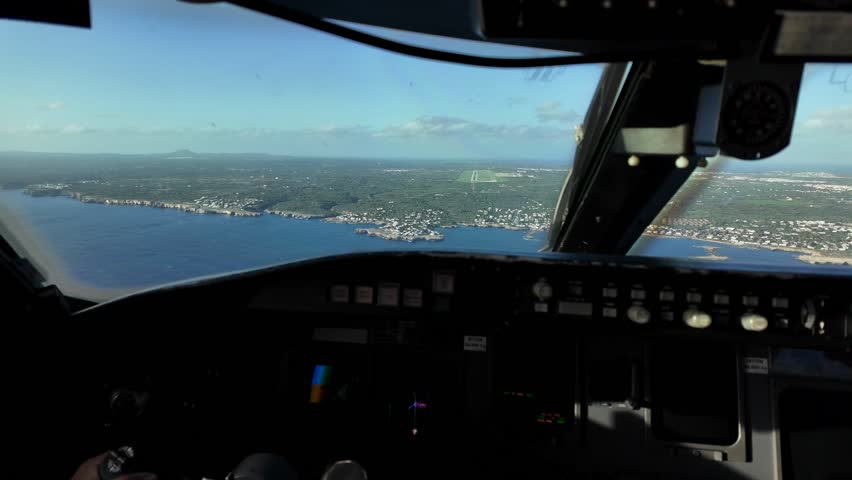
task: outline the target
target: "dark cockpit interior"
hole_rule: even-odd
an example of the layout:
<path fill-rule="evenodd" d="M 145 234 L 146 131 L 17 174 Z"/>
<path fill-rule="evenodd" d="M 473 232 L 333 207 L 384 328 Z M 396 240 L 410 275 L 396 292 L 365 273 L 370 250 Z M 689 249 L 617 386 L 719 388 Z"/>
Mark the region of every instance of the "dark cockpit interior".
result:
<path fill-rule="evenodd" d="M 235 5 L 398 53 L 441 61 L 509 68 L 607 62 L 582 126 L 577 129 L 574 167 L 561 192 L 544 252 L 530 255 L 432 251 L 349 253 L 198 279 L 154 288 L 98 303 L 62 293 L 19 254 L 28 247 L 9 237 L 0 243 L 0 310 L 5 321 L 3 430 L 6 438 L 4 478 L 70 478 L 83 461 L 105 452 L 92 479 L 120 479 L 136 472 L 151 472 L 161 479 L 233 479 L 237 480 L 474 478 L 605 479 L 651 478 L 832 480 L 852 478 L 852 281 L 847 265 L 821 269 L 747 266 L 625 256 L 630 248 L 693 172 L 717 154 L 744 161 L 766 162 L 789 145 L 804 62 L 848 62 L 852 56 L 852 3 L 844 1 L 587 1 L 565 0 L 364 1 L 238 0 Z M 496 58 L 408 45 L 357 26 L 374 26 L 471 41 L 545 48 L 557 54 L 527 58 Z M 90 27 L 86 0 L 56 6 L 41 2 L 16 2 L 0 7 L 3 18 Z"/>

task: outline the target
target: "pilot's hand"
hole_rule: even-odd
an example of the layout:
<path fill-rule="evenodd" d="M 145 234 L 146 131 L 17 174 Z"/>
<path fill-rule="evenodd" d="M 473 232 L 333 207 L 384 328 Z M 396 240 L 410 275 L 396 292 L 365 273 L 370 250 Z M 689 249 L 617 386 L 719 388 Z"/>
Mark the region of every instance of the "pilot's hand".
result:
<path fill-rule="evenodd" d="M 107 457 L 107 452 L 87 460 L 82 464 L 80 466 L 70 480 L 99 480 L 98 467 Z M 152 473 L 132 473 L 118 477 L 114 480 L 156 480 L 156 475 Z"/>

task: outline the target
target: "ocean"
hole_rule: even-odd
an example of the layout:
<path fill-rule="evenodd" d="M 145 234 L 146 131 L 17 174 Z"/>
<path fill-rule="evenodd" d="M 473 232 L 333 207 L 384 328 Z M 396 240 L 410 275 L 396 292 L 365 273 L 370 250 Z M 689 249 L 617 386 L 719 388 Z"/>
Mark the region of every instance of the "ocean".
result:
<path fill-rule="evenodd" d="M 382 239 L 355 233 L 355 228 L 371 226 L 286 218 L 270 215 L 255 217 L 233 217 L 221 215 L 202 215 L 166 209 L 84 203 L 64 197 L 31 197 L 19 191 L 0 191 L 0 207 L 16 213 L 18 223 L 25 224 L 42 249 L 50 250 L 51 257 L 61 262 L 66 278 L 93 288 L 131 290 L 202 276 L 271 265 L 320 256 L 363 251 L 408 250 L 489 251 L 535 253 L 545 244 L 546 234 L 540 231 L 525 239 L 527 232 L 495 228 L 461 227 L 441 230 L 445 236 L 444 241 L 412 243 Z M 718 254 L 729 258 L 725 261 L 711 260 L 715 264 L 732 263 L 801 267 L 808 265 L 796 259 L 798 253 L 739 247 L 679 238 L 652 238 L 642 242 L 641 255 L 684 258 L 707 255 L 702 246 L 718 247 Z"/>

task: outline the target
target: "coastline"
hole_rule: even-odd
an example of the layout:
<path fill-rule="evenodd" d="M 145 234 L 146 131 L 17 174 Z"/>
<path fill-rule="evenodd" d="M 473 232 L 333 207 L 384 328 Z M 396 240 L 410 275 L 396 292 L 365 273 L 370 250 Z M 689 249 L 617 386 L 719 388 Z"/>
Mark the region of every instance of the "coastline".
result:
<path fill-rule="evenodd" d="M 263 212 L 272 215 L 280 216 L 285 218 L 306 219 L 323 219 L 334 218 L 327 215 L 311 214 L 299 212 L 267 209 Z"/>
<path fill-rule="evenodd" d="M 705 250 L 707 253 L 706 255 L 689 257 L 689 258 L 699 260 L 704 260 L 721 261 L 728 260 L 730 257 L 723 256 L 718 254 L 718 250 L 720 247 L 701 246 L 700 248 Z"/>
<path fill-rule="evenodd" d="M 43 196 L 64 196 L 85 203 L 92 203 L 110 205 L 140 206 L 167 209 L 173 209 L 189 213 L 202 214 L 214 214 L 244 217 L 257 217 L 267 214 L 290 218 L 359 225 L 370 224 L 376 227 L 363 227 L 354 229 L 356 233 L 394 241 L 412 242 L 423 241 L 434 242 L 444 240 L 444 234 L 437 232 L 418 234 L 407 234 L 385 228 L 386 222 L 380 220 L 352 221 L 341 215 L 326 216 L 306 213 L 267 209 L 262 212 L 256 212 L 239 209 L 217 209 L 184 203 L 129 199 L 125 200 L 95 197 L 65 190 L 60 193 L 52 195 L 35 195 L 23 188 L 23 193 L 34 197 Z M 677 236 L 643 233 L 641 237 L 652 238 L 685 239 L 739 248 L 759 249 L 773 251 L 783 251 L 799 254 L 795 258 L 804 263 L 815 265 L 852 265 L 852 256 L 844 257 L 832 255 L 819 251 L 800 248 L 764 245 L 745 242 L 735 243 L 692 236 Z M 456 225 L 442 225 L 434 228 L 449 229 L 459 227 L 498 228 L 515 231 L 528 230 L 528 236 L 539 231 L 513 225 L 506 225 L 491 223 L 461 223 Z M 729 258 L 708 251 L 708 255 L 691 256 L 692 259 L 721 261 Z"/>
<path fill-rule="evenodd" d="M 117 199 L 103 198 L 86 195 L 81 194 L 77 192 L 65 192 L 60 196 L 65 196 L 84 203 L 90 203 L 110 205 L 139 206 L 166 209 L 173 209 L 183 211 L 188 213 L 205 214 L 218 214 L 231 216 L 252 217 L 262 216 L 262 213 L 238 209 L 219 209 L 199 206 L 195 204 L 132 199 Z M 29 193 L 25 189 L 24 193 L 29 195 L 36 196 Z"/>
<path fill-rule="evenodd" d="M 411 243 L 419 241 L 440 241 L 444 239 L 444 234 L 438 232 L 410 235 L 385 229 L 386 221 L 372 219 L 362 220 L 350 220 L 345 217 L 346 213 L 335 215 L 326 215 L 280 210 L 266 209 L 261 212 L 257 212 L 240 209 L 220 209 L 200 206 L 195 204 L 149 200 L 103 198 L 66 190 L 51 191 L 46 194 L 34 194 L 34 191 L 25 188 L 21 190 L 24 194 L 34 197 L 62 196 L 85 203 L 111 205 L 138 206 L 167 209 L 174 209 L 188 213 L 201 214 L 215 214 L 242 217 L 258 217 L 266 214 L 289 218 L 305 220 L 318 220 L 335 223 L 361 225 L 366 224 L 374 225 L 376 227 L 356 228 L 354 232 L 393 241 L 401 241 Z M 455 225 L 441 225 L 433 228 L 449 229 L 460 227 L 495 228 L 516 231 L 528 230 L 528 236 L 540 231 L 517 226 L 492 223 L 483 224 L 469 223 L 463 223 Z"/>
<path fill-rule="evenodd" d="M 382 228 L 356 228 L 354 233 L 381 238 L 386 240 L 403 241 L 411 243 L 419 241 L 440 241 L 444 239 L 444 235 L 440 233 L 421 235 L 407 235 L 383 230 Z"/>
<path fill-rule="evenodd" d="M 140 289 L 130 276 L 116 284 L 110 271 L 109 281 L 101 281 L 99 255 L 111 255 L 128 273 L 139 267 L 142 275 L 155 274 L 170 281 L 178 281 L 185 255 L 197 255 L 203 265 L 224 265 L 217 268 L 224 272 L 240 268 L 231 254 L 247 242 L 254 242 L 258 247 L 245 253 L 249 262 L 274 255 L 274 262 L 286 262 L 298 257 L 278 256 L 280 252 L 305 244 L 309 256 L 327 254 L 323 243 L 305 239 L 332 239 L 324 232 L 333 232 L 338 241 L 334 253 L 364 249 L 388 249 L 419 250 L 441 249 L 443 244 L 455 248 L 482 247 L 495 238 L 512 239 L 514 249 L 530 249 L 519 244 L 523 231 L 512 234 L 495 229 L 490 232 L 481 228 L 460 228 L 458 233 L 436 227 L 446 238 L 441 242 L 412 242 L 403 240 L 387 243 L 354 233 L 355 228 L 371 228 L 367 224 L 332 227 L 326 223 L 275 219 L 233 220 L 187 216 L 177 212 L 162 214 L 155 210 L 85 207 L 82 202 L 65 199 L 38 201 L 18 190 L 8 190 L 8 202 L 0 202 L 6 238 L 47 276 L 49 282 L 59 285 L 65 293 L 82 298 L 105 299 Z M 762 248 L 762 256 L 754 245 L 734 245 L 729 242 L 655 235 L 659 238 L 682 239 L 678 242 L 659 242 L 664 248 L 653 248 L 654 255 L 693 258 L 710 255 L 713 248 L 719 257 L 729 257 L 729 261 L 747 264 L 753 257 L 763 264 L 778 261 L 785 265 L 807 264 L 796 258 L 806 253 L 795 249 L 790 253 L 767 254 L 772 249 Z M 205 243 L 213 250 L 194 249 L 191 243 L 182 242 L 187 249 L 174 256 L 169 247 L 176 234 Z M 80 225 L 73 232 L 92 232 L 81 235 L 62 236 L 72 225 Z M 101 219 L 131 219 L 117 225 Z M 81 272 L 86 275 L 87 283 L 74 276 Z M 202 232 L 224 232 L 224 235 L 201 235 Z M 124 238 L 123 232 L 143 234 Z M 234 221 L 248 228 L 234 229 Z M 281 232 L 280 237 L 260 232 Z M 541 241 L 544 235 L 535 232 L 536 240 Z M 647 246 L 654 244 L 648 235 Z M 726 250 L 723 246 L 740 247 Z M 715 261 L 717 267 L 726 263 Z M 821 254 L 816 261 L 824 261 Z M 132 243 L 138 237 L 139 245 Z M 204 263 L 207 257 L 213 263 Z"/>
<path fill-rule="evenodd" d="M 782 251 L 801 254 L 796 257 L 799 261 L 813 265 L 848 265 L 852 266 L 852 257 L 841 257 L 826 255 L 820 251 L 798 248 L 774 246 L 767 246 L 745 242 L 737 243 L 726 242 L 713 239 L 713 240 L 690 236 L 673 236 L 643 233 L 641 236 L 651 238 L 684 239 L 720 244 L 721 245 L 739 248 L 743 248 L 758 249 L 774 251 Z"/>
<path fill-rule="evenodd" d="M 511 225 L 506 225 L 494 223 L 461 223 L 455 226 L 460 227 L 464 227 L 487 228 L 499 228 L 518 231 L 519 230 L 523 230 L 538 231 L 523 227 Z M 454 228 L 449 226 L 442 226 L 439 228 Z"/>

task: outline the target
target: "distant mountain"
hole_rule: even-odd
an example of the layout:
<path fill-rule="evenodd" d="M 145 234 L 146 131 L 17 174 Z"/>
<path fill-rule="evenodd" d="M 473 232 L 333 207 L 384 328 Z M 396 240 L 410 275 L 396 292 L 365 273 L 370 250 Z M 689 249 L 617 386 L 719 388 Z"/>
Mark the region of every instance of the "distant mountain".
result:
<path fill-rule="evenodd" d="M 180 149 L 182 150 L 178 150 L 168 153 L 164 154 L 165 156 L 174 157 L 192 157 L 197 155 L 196 153 L 190 150 L 186 149 Z"/>
<path fill-rule="evenodd" d="M 183 149 L 181 150 L 176 150 L 173 152 L 166 153 L 162 153 L 156 156 L 160 157 L 173 158 L 195 158 L 200 156 L 191 150 Z"/>

